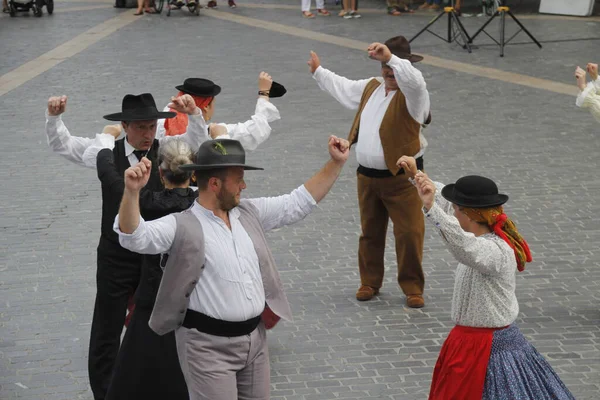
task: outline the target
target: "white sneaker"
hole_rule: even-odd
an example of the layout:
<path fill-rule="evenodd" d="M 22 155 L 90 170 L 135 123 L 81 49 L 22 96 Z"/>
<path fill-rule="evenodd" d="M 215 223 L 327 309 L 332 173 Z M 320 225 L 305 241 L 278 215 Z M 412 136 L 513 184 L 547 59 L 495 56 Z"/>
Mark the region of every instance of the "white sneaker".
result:
<path fill-rule="evenodd" d="M 362 16 L 355 11 L 351 11 L 350 13 L 353 19 L 354 18 L 361 18 Z"/>

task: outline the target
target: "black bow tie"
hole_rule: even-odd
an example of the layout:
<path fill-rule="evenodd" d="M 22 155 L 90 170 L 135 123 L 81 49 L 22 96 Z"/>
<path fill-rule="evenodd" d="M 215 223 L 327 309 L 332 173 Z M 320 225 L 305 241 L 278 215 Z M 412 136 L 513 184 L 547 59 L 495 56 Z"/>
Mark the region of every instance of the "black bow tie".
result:
<path fill-rule="evenodd" d="M 145 156 L 148 151 L 146 150 L 134 150 L 133 153 L 137 158 L 139 160 L 141 160 L 142 157 Z"/>

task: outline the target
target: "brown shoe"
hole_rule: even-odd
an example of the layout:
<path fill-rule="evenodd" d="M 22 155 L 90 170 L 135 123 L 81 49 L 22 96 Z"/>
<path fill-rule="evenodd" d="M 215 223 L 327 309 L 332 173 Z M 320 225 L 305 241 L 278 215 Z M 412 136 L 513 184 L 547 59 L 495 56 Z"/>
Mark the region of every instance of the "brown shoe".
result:
<path fill-rule="evenodd" d="M 424 300 L 422 295 L 407 295 L 406 303 L 408 307 L 413 308 L 420 308 L 424 307 Z"/>
<path fill-rule="evenodd" d="M 367 301 L 372 299 L 375 295 L 379 294 L 379 290 L 378 288 L 374 288 L 366 285 L 361 285 L 356 294 L 356 299 L 360 301 Z"/>

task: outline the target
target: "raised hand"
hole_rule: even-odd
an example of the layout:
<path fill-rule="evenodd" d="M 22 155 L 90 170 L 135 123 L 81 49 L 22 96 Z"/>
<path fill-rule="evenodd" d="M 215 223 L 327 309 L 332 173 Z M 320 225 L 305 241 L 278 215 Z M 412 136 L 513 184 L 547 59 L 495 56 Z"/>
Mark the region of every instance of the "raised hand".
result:
<path fill-rule="evenodd" d="M 125 179 L 125 189 L 132 192 L 139 192 L 147 183 L 149 179 L 151 172 L 151 168 L 152 164 L 150 160 L 145 157 L 143 157 L 137 164 L 131 167 L 126 170 L 124 175 Z"/>
<path fill-rule="evenodd" d="M 115 124 L 113 125 L 106 125 L 103 129 L 102 133 L 109 134 L 113 136 L 116 140 L 120 135 L 122 130 L 122 125 L 120 124 Z"/>
<path fill-rule="evenodd" d="M 575 72 L 575 76 L 577 81 L 577 85 L 580 90 L 584 90 L 586 86 L 586 72 L 578 66 Z"/>
<path fill-rule="evenodd" d="M 344 163 L 348 160 L 350 144 L 346 139 L 342 139 L 335 136 L 331 135 L 329 139 L 328 146 L 329 152 L 332 159 L 337 162 Z"/>
<path fill-rule="evenodd" d="M 392 54 L 388 47 L 381 43 L 375 42 L 368 46 L 367 50 L 370 58 L 382 62 L 388 62 L 391 58 Z"/>
<path fill-rule="evenodd" d="M 598 79 L 598 64 L 588 63 L 586 67 L 588 73 L 589 73 L 592 80 L 595 81 Z"/>
<path fill-rule="evenodd" d="M 266 91 L 268 92 L 271 88 L 273 80 L 271 76 L 267 73 L 263 71 L 259 74 L 258 87 L 259 91 Z"/>
<path fill-rule="evenodd" d="M 67 96 L 63 95 L 64 96 L 58 96 L 50 97 L 48 101 L 48 115 L 53 116 L 57 116 L 65 112 L 67 103 Z"/>
<path fill-rule="evenodd" d="M 183 96 L 175 97 L 175 96 L 171 98 L 171 103 L 168 104 L 168 107 L 175 110 L 180 113 L 184 113 L 190 115 L 196 114 L 197 107 L 192 96 L 188 94 L 181 95 Z"/>
<path fill-rule="evenodd" d="M 415 180 L 418 193 L 423 203 L 424 207 L 429 211 L 433 206 L 435 198 L 436 187 L 432 180 L 428 177 L 429 176 L 420 170 L 415 176 Z"/>
<path fill-rule="evenodd" d="M 208 125 L 209 133 L 212 139 L 218 139 L 219 137 L 220 136 L 228 134 L 228 132 L 226 126 L 220 124 L 212 123 Z"/>
<path fill-rule="evenodd" d="M 407 156 L 403 156 L 397 161 L 396 165 L 404 170 L 405 174 L 409 177 L 413 177 L 417 174 L 418 170 L 415 158 L 413 157 Z"/>
<path fill-rule="evenodd" d="M 314 51 L 310 51 L 310 58 L 307 63 L 309 66 L 311 74 L 314 74 L 315 72 L 321 64 L 318 56 Z"/>

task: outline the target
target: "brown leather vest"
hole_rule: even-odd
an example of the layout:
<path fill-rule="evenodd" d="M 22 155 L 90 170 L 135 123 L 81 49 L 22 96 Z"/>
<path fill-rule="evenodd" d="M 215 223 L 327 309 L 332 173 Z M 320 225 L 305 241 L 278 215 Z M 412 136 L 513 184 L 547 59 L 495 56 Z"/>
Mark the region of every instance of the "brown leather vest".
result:
<path fill-rule="evenodd" d="M 396 176 L 400 168 L 396 164 L 397 160 L 404 155 L 415 156 L 420 150 L 420 143 L 419 136 L 421 125 L 413 119 L 408 110 L 406 104 L 406 99 L 400 90 L 397 90 L 388 107 L 381 124 L 379 132 L 384 154 L 385 162 L 389 170 Z M 362 95 L 360 104 L 348 137 L 348 141 L 352 144 L 357 142 L 359 133 L 361 116 L 364 108 L 372 94 L 382 84 L 376 79 L 372 79 L 367 85 Z"/>

